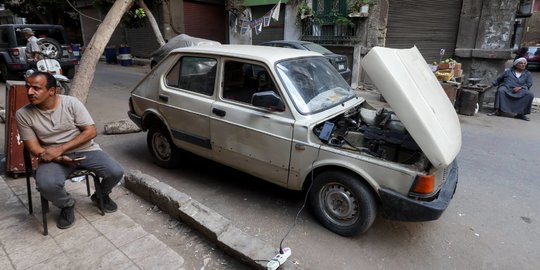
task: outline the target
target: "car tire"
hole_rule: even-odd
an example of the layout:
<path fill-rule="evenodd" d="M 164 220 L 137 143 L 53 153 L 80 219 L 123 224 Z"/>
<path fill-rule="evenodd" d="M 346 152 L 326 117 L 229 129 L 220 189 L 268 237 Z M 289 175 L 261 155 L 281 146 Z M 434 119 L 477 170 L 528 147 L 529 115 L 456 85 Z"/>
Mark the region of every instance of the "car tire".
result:
<path fill-rule="evenodd" d="M 60 87 L 61 89 L 60 94 L 65 95 L 69 95 L 70 91 L 70 87 L 69 83 L 65 82 L 60 82 Z"/>
<path fill-rule="evenodd" d="M 9 71 L 7 64 L 4 62 L 0 62 L 0 81 L 5 82 L 8 80 L 15 79 L 15 74 L 14 76 L 13 72 Z"/>
<path fill-rule="evenodd" d="M 73 79 L 75 75 L 75 67 L 71 67 L 73 68 L 67 68 L 65 72 L 65 76 L 70 79 Z"/>
<path fill-rule="evenodd" d="M 375 220 L 377 209 L 376 201 L 371 191 L 361 179 L 350 174 L 339 171 L 326 171 L 316 176 L 312 185 L 309 195 L 312 210 L 315 216 L 324 227 L 342 236 L 351 236 L 363 233 L 369 229 Z"/>
<path fill-rule="evenodd" d="M 42 38 L 38 40 L 39 47 L 40 45 L 41 50 L 46 56 L 48 58 L 59 60 L 62 58 L 63 54 L 63 49 L 60 43 L 54 39 L 50 38 Z"/>
<path fill-rule="evenodd" d="M 174 144 L 169 134 L 166 129 L 162 126 L 154 126 L 149 129 L 147 136 L 147 144 L 153 160 L 157 165 L 166 168 L 175 168 L 179 163 L 179 151 Z"/>

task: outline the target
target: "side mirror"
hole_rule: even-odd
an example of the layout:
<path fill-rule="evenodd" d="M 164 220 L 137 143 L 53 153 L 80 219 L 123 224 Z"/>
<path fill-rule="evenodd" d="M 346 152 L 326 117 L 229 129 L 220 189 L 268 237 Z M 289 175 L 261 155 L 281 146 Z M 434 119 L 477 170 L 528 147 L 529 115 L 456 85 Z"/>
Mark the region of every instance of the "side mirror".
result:
<path fill-rule="evenodd" d="M 262 91 L 264 92 L 259 92 L 252 95 L 252 102 L 251 100 L 252 105 L 258 107 L 266 109 L 273 111 L 279 111 L 281 112 L 285 110 L 285 106 L 282 100 L 281 99 L 275 92 L 271 91 Z"/>

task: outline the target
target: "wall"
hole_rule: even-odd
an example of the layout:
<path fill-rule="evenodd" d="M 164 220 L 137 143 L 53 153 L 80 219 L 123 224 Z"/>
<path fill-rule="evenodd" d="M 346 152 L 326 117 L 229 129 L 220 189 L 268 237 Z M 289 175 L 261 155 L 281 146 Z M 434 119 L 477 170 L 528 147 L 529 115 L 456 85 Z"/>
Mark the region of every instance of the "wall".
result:
<path fill-rule="evenodd" d="M 504 70 L 505 62 L 511 58 L 511 39 L 514 29 L 514 25 L 515 15 L 519 1 L 511 0 L 464 0 L 461 15 L 455 54 L 458 61 L 462 63 L 465 79 L 470 78 L 481 78 L 483 83 L 489 83 L 499 74 Z"/>

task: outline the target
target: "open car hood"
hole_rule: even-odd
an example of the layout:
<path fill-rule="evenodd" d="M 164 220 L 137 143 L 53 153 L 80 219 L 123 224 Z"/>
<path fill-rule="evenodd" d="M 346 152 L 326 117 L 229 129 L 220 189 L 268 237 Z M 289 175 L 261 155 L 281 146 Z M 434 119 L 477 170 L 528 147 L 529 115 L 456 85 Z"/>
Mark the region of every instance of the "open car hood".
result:
<path fill-rule="evenodd" d="M 461 130 L 459 120 L 455 110 L 435 76 L 416 47 L 409 49 L 395 49 L 379 47 L 373 47 L 362 61 L 362 66 L 408 131 L 433 165 L 438 168 L 448 166 L 455 159 L 461 148 Z"/>

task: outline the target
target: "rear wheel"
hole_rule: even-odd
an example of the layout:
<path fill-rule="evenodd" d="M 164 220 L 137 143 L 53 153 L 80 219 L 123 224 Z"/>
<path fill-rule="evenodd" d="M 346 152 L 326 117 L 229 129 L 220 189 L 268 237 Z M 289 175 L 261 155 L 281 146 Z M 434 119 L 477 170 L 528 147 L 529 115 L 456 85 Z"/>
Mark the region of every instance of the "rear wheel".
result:
<path fill-rule="evenodd" d="M 309 196 L 313 212 L 319 221 L 323 226 L 336 233 L 345 236 L 350 236 L 365 232 L 369 229 L 375 220 L 377 208 L 375 199 L 370 190 L 359 178 L 347 173 L 336 171 L 327 171 L 320 174 L 316 177 L 310 192 Z"/>
<path fill-rule="evenodd" d="M 153 161 L 158 165 L 165 168 L 175 168 L 179 163 L 179 151 L 174 144 L 170 136 L 165 127 L 161 126 L 154 126 L 149 129 L 147 136 L 147 142 Z"/>

